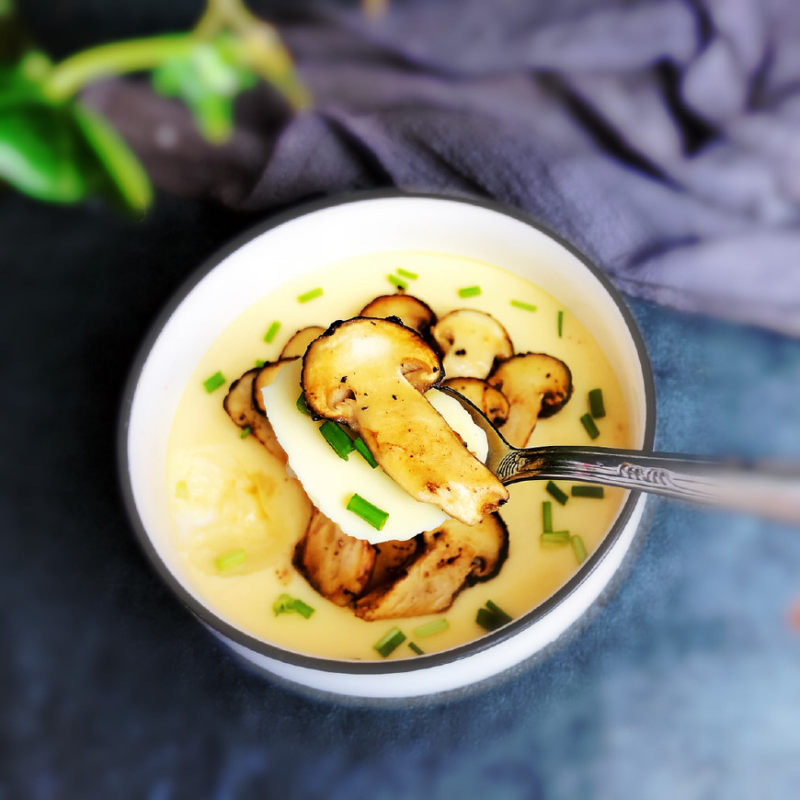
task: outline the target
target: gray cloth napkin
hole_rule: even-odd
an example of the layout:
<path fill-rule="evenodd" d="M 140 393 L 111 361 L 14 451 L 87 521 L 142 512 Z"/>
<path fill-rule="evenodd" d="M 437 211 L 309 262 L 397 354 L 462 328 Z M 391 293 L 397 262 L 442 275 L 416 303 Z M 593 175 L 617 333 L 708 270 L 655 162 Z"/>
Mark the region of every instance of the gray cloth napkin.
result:
<path fill-rule="evenodd" d="M 267 210 L 322 194 L 382 186 L 490 197 L 524 210 L 561 233 L 600 264 L 624 291 L 683 309 L 701 311 L 800 335 L 800 4 L 795 0 L 535 0 L 393 0 L 385 17 L 370 21 L 354 7 L 321 3 L 269 6 L 316 100 L 313 110 L 292 117 L 267 86 L 239 98 L 236 132 L 226 146 L 212 147 L 200 138 L 182 106 L 155 96 L 145 85 L 111 81 L 89 90 L 89 100 L 107 112 L 140 154 L 159 186 L 177 193 L 213 197 L 238 210 Z"/>

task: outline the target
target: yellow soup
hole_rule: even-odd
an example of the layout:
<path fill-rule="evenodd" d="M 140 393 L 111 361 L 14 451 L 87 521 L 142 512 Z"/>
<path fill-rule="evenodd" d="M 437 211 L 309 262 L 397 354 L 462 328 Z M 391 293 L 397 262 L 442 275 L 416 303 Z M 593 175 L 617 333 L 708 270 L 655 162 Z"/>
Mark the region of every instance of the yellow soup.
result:
<path fill-rule="evenodd" d="M 515 618 L 540 604 L 573 575 L 580 565 L 572 545 L 542 543 L 542 503 L 551 501 L 554 530 L 580 536 L 589 555 L 600 544 L 619 512 L 626 492 L 606 487 L 602 499 L 572 496 L 562 505 L 546 492 L 546 482 L 531 481 L 510 486 L 511 500 L 500 510 L 509 530 L 509 555 L 498 576 L 460 591 L 449 610 L 433 615 L 367 622 L 320 596 L 291 565 L 294 544 L 303 536 L 311 506 L 300 486 L 252 435 L 244 438 L 221 406 L 229 383 L 260 361 L 275 360 L 287 339 L 298 329 L 353 317 L 374 297 L 395 291 L 386 276 L 401 269 L 419 277 L 406 279 L 409 293 L 427 302 L 440 318 L 457 307 L 488 311 L 507 328 L 516 352 L 542 352 L 563 360 L 573 372 L 574 395 L 560 412 L 538 422 L 528 445 L 587 444 L 625 448 L 631 445 L 626 408 L 618 382 L 601 348 L 571 312 L 532 283 L 499 267 L 457 256 L 435 253 L 394 251 L 353 258 L 288 282 L 253 303 L 216 341 L 197 366 L 179 404 L 169 440 L 166 468 L 174 544 L 184 563 L 192 591 L 217 615 L 252 635 L 299 653 L 341 659 L 381 659 L 373 646 L 395 624 L 407 637 L 389 658 L 415 657 L 409 641 L 428 654 L 462 644 L 486 633 L 476 622 L 476 613 L 489 599 Z M 588 392 L 601 387 L 607 414 L 596 421 L 600 436 L 591 441 L 580 419 L 589 411 Z M 284 592 L 315 609 L 308 619 L 297 613 L 273 614 L 273 603 Z M 446 628 L 423 638 L 413 632 L 422 624 L 442 618 L 448 620 Z M 220 370 L 226 383 L 210 393 L 203 382 Z M 265 342 L 265 334 L 275 321 L 281 324 L 270 343 Z M 462 298 L 458 289 L 478 286 L 481 293 Z M 318 295 L 302 303 L 297 299 L 309 292 Z M 571 484 L 565 481 L 558 485 L 569 496 Z M 511 300 L 534 306 L 535 310 L 512 305 Z"/>

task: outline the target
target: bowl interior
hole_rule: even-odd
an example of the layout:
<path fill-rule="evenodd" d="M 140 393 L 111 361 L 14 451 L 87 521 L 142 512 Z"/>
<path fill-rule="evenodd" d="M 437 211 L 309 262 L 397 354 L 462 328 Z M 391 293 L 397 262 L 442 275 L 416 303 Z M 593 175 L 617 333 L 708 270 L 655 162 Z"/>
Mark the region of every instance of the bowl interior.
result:
<path fill-rule="evenodd" d="M 148 539 L 150 555 L 166 567 L 174 580 L 203 608 L 203 602 L 189 589 L 182 566 L 170 545 L 166 469 L 167 444 L 176 407 L 198 361 L 227 326 L 257 298 L 271 291 L 289 277 L 295 277 L 349 257 L 390 250 L 426 250 L 456 254 L 485 261 L 523 276 L 554 296 L 579 318 L 603 348 L 619 380 L 629 412 L 633 446 L 648 445 L 648 401 L 646 367 L 623 311 L 607 289 L 605 281 L 566 245 L 524 220 L 485 205 L 448 199 L 419 196 L 391 196 L 360 199 L 329 205 L 289 218 L 247 236 L 224 256 L 214 258 L 193 276 L 155 327 L 132 377 L 134 384 L 123 412 L 124 481 L 137 516 Z"/>

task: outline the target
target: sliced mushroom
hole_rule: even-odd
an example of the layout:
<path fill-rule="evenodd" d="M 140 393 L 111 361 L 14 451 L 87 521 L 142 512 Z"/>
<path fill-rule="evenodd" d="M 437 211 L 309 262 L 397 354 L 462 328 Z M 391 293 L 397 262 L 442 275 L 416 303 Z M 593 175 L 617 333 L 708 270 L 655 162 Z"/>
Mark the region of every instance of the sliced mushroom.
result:
<path fill-rule="evenodd" d="M 459 393 L 475 405 L 494 425 L 499 426 L 506 421 L 509 411 L 509 404 L 504 394 L 484 380 L 476 378 L 455 378 L 444 381 L 444 385 Z"/>
<path fill-rule="evenodd" d="M 337 605 L 344 606 L 350 604 L 365 588 L 370 578 L 376 558 L 376 550 L 365 540 L 351 537 L 341 531 L 339 527 L 314 507 L 305 535 L 295 547 L 293 564 L 318 592 Z"/>
<path fill-rule="evenodd" d="M 432 309 L 423 301 L 413 296 L 405 294 L 377 296 L 359 312 L 359 316 L 366 317 L 381 318 L 396 317 L 407 327 L 411 328 L 424 336 L 436 322 L 436 316 Z"/>
<path fill-rule="evenodd" d="M 375 564 L 368 584 L 364 591 L 370 591 L 379 587 L 384 587 L 402 576 L 405 566 L 417 552 L 421 536 L 402 541 L 392 540 L 373 545 L 376 552 Z"/>
<path fill-rule="evenodd" d="M 525 447 L 538 419 L 548 417 L 560 410 L 570 398 L 573 389 L 571 372 L 564 362 L 552 356 L 536 353 L 526 353 L 516 355 L 497 365 L 488 379 L 489 383 L 504 394 L 510 404 L 510 408 L 507 420 L 501 428 L 501 433 L 512 446 Z"/>
<path fill-rule="evenodd" d="M 310 343 L 325 331 L 325 328 L 318 326 L 308 326 L 295 332 L 286 343 L 280 353 L 279 359 L 288 359 L 300 357 L 304 354 Z"/>
<path fill-rule="evenodd" d="M 232 383 L 223 403 L 223 407 L 235 424 L 241 428 L 249 427 L 252 433 L 265 447 L 271 454 L 286 464 L 287 458 L 286 453 L 278 442 L 271 424 L 267 418 L 259 412 L 254 403 L 254 386 L 257 375 L 261 373 L 261 368 L 253 368 L 244 373 L 241 377 Z"/>
<path fill-rule="evenodd" d="M 440 319 L 430 332 L 443 353 L 443 367 L 447 378 L 466 377 L 487 378 L 496 361 L 508 358 L 514 353 L 512 342 L 505 328 L 493 317 L 485 312 L 469 309 L 459 309 L 449 313 Z"/>
<path fill-rule="evenodd" d="M 271 384 L 280 369 L 288 363 L 296 360 L 296 356 L 289 358 L 283 358 L 273 362 L 268 362 L 262 367 L 257 369 L 257 374 L 252 385 L 252 397 L 254 406 L 260 415 L 267 417 L 261 390 L 265 387 Z"/>
<path fill-rule="evenodd" d="M 365 595 L 356 602 L 355 614 L 366 620 L 388 619 L 440 612 L 450 607 L 454 598 L 461 589 L 477 580 L 485 580 L 497 573 L 507 555 L 508 541 L 507 528 L 498 514 L 485 517 L 477 526 L 466 526 L 455 520 L 448 520 L 438 528 L 424 534 L 424 549 L 407 569 L 405 575 L 386 588 L 379 588 Z"/>
<path fill-rule="evenodd" d="M 508 491 L 492 473 L 468 451 L 460 438 L 421 394 L 441 377 L 441 363 L 436 353 L 416 332 L 394 321 L 359 317 L 335 323 L 307 349 L 303 362 L 302 383 L 306 402 L 314 414 L 345 423 L 358 432 L 384 471 L 417 500 L 437 505 L 448 514 L 468 524 L 476 524 L 508 499 Z"/>

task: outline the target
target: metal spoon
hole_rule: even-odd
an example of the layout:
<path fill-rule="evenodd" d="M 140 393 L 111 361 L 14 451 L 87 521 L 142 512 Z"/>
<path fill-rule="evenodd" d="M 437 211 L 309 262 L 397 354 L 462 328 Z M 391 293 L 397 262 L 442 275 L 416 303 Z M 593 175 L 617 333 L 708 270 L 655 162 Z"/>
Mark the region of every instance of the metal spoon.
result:
<path fill-rule="evenodd" d="M 489 449 L 486 465 L 505 484 L 528 480 L 560 479 L 589 482 L 647 492 L 730 509 L 749 512 L 787 522 L 800 523 L 800 465 L 715 460 L 691 455 L 654 453 L 599 447 L 555 446 L 513 448 L 477 407 L 450 387 L 440 386 L 439 390 L 455 398 L 468 412 L 487 437 Z"/>

